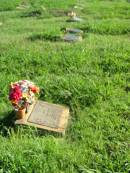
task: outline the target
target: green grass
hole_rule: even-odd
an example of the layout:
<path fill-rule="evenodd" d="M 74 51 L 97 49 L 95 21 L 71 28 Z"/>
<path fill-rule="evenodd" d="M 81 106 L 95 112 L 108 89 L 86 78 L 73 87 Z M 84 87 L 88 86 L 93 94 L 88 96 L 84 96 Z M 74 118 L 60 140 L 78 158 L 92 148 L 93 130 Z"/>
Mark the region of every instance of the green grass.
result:
<path fill-rule="evenodd" d="M 30 0 L 26 1 L 18 0 L 0 0 L 0 20 L 3 24 L 0 28 L 0 173 L 71 173 L 128 173 L 130 170 L 130 74 L 130 3 L 125 0 L 76 0 Z M 8 100 L 8 89 L 10 82 L 16 81 L 22 79 L 32 80 L 41 88 L 40 99 L 46 101 L 65 105 L 69 106 L 71 117 L 66 133 L 64 137 L 29 127 L 17 126 L 13 126 L 13 122 L 14 116 L 10 102 Z M 66 43 L 57 38 L 63 35 L 63 31 L 60 30 L 64 27 L 74 27 L 84 29 L 84 41 L 77 43 Z M 72 23 L 66 22 L 67 18 L 66 13 L 75 7 L 79 7 L 74 10 L 85 20 L 81 23 Z M 22 10 L 15 8 L 22 3 L 29 7 Z"/>

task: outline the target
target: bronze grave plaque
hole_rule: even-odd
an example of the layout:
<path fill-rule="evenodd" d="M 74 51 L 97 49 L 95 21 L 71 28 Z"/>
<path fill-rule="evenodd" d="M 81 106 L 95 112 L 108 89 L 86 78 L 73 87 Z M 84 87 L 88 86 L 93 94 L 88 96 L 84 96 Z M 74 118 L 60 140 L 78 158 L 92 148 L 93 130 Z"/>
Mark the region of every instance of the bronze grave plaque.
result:
<path fill-rule="evenodd" d="M 50 104 L 45 102 L 39 101 L 35 106 L 34 110 L 33 111 L 30 115 L 27 121 L 33 123 L 41 125 L 45 125 L 50 127 L 57 128 L 59 127 L 60 119 L 61 117 L 60 116 L 63 112 L 63 108 L 56 105 Z"/>
<path fill-rule="evenodd" d="M 64 133 L 67 125 L 69 114 L 69 110 L 68 108 L 63 106 L 50 103 L 45 102 L 38 100 L 30 109 L 28 113 L 27 113 L 25 118 L 20 120 L 18 120 L 14 123 L 19 124 L 31 125 L 40 128 L 52 131 Z"/>

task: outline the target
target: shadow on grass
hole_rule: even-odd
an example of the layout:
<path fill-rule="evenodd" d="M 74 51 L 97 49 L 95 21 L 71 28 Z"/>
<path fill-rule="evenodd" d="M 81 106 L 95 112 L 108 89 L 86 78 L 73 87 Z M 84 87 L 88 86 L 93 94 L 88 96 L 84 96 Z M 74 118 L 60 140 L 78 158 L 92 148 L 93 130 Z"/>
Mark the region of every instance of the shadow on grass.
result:
<path fill-rule="evenodd" d="M 4 117 L 0 119 L 0 134 L 1 134 L 6 137 L 7 135 L 8 137 L 8 131 L 10 128 L 14 128 L 15 126 L 14 122 L 16 118 L 15 116 L 15 112 L 13 111 L 11 112 L 10 112 L 6 115 L 4 115 Z"/>
<path fill-rule="evenodd" d="M 34 11 L 27 12 L 22 14 L 20 17 L 38 17 L 42 15 L 42 11 L 38 10 L 32 10 Z"/>
<path fill-rule="evenodd" d="M 22 16 L 19 17 L 38 17 L 45 16 L 43 17 L 47 16 L 62 17 L 67 16 L 68 13 L 69 12 L 61 9 L 53 9 L 46 11 L 41 8 L 40 9 L 36 9 L 29 11 L 27 11 L 20 15 Z"/>
<path fill-rule="evenodd" d="M 2 135 L 4 137 L 9 137 L 11 133 L 12 129 L 15 134 L 24 135 L 30 137 L 37 137 L 48 136 L 61 137 L 65 134 L 53 132 L 42 129 L 36 128 L 32 126 L 24 125 L 15 125 L 16 115 L 15 117 L 15 112 L 13 111 L 11 112 L 6 115 L 4 115 L 4 117 L 0 119 L 0 135 Z"/>
<path fill-rule="evenodd" d="M 127 93 L 130 92 L 130 85 L 129 85 L 125 87 L 125 90 Z"/>
<path fill-rule="evenodd" d="M 130 33 L 130 29 L 128 28 L 123 29 L 119 30 L 119 28 L 113 29 L 109 29 L 109 27 L 104 29 L 104 28 L 99 29 L 101 28 L 91 28 L 91 26 L 84 26 L 86 27 L 82 26 L 84 27 L 79 27 L 79 29 L 83 31 L 85 33 L 90 33 L 104 35 L 122 35 L 129 34 Z"/>
<path fill-rule="evenodd" d="M 32 41 L 34 41 L 41 40 L 54 42 L 58 41 L 62 41 L 61 37 L 59 36 L 48 35 L 46 34 L 44 35 L 40 34 L 37 34 L 33 35 L 27 38 Z"/>

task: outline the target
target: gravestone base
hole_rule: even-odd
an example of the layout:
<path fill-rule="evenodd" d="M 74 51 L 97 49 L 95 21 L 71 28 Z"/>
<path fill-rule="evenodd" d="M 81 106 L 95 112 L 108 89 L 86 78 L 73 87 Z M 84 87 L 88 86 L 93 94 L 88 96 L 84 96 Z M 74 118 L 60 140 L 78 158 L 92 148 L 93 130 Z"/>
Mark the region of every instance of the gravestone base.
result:
<path fill-rule="evenodd" d="M 34 103 L 34 104 L 29 107 L 28 112 L 23 119 L 17 120 L 16 119 L 15 124 L 20 124 L 32 126 L 42 129 L 43 129 L 60 133 L 64 134 L 67 126 L 69 115 L 69 110 L 68 108 L 63 106 L 50 103 L 49 103 L 42 101 L 39 100 Z"/>

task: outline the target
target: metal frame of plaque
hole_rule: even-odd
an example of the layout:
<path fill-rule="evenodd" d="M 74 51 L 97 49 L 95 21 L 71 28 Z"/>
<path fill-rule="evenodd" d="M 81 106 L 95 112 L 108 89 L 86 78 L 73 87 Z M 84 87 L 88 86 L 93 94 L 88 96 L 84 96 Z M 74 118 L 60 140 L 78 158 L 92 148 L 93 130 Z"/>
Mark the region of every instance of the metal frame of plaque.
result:
<path fill-rule="evenodd" d="M 69 109 L 66 107 L 59 105 L 46 102 L 38 100 L 34 103 L 34 104 L 29 107 L 28 112 L 24 118 L 19 120 L 17 120 L 16 119 L 15 124 L 20 124 L 34 126 L 38 128 L 44 129 L 46 130 L 53 131 L 65 134 L 65 130 L 67 126 L 69 114 Z"/>

